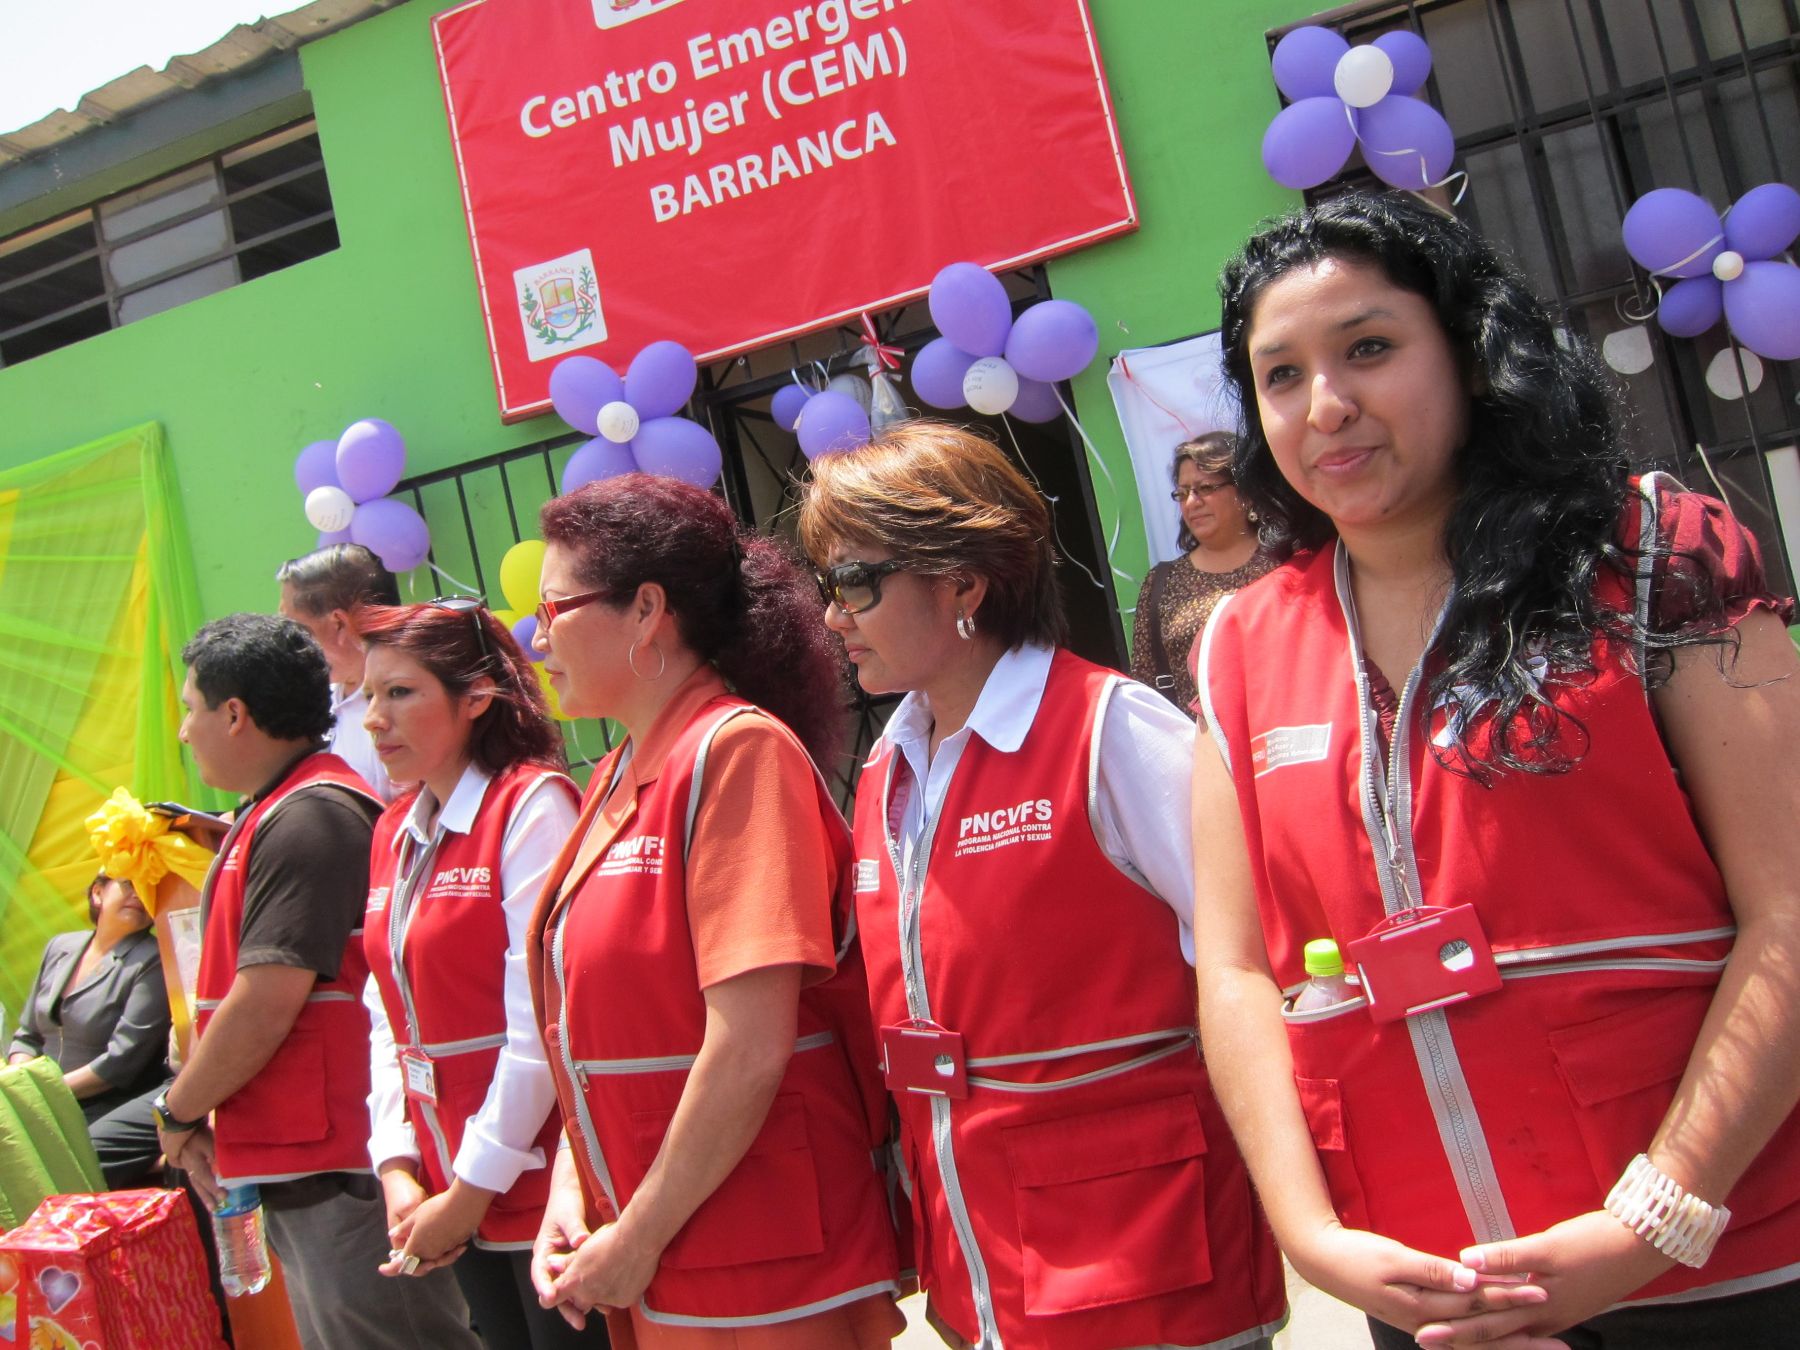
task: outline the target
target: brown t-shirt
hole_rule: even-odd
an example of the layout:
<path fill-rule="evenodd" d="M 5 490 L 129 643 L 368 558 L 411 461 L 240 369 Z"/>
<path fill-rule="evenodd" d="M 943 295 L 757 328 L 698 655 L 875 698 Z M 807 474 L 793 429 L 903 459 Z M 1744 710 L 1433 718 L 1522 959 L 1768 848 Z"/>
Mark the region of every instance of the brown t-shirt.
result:
<path fill-rule="evenodd" d="M 312 970 L 324 979 L 336 978 L 349 935 L 360 926 L 367 902 L 369 857 L 373 825 L 381 806 L 334 786 L 316 786 L 282 802 L 256 828 L 245 881 L 244 914 L 240 934 L 238 968 L 272 964 Z M 292 770 L 292 763 L 252 801 L 266 796 Z"/>

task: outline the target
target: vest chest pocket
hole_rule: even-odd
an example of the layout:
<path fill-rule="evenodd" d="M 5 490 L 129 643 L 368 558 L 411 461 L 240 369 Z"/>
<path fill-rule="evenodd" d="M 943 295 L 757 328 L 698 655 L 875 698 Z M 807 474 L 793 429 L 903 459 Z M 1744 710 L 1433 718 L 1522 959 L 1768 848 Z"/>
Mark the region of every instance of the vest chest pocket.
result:
<path fill-rule="evenodd" d="M 820 1253 L 824 1248 L 815 1157 L 809 1141 L 805 1100 L 800 1093 L 786 1093 L 776 1096 L 764 1124 L 742 1160 L 693 1215 L 663 1253 L 662 1264 L 672 1270 L 736 1266 Z M 634 1112 L 632 1120 L 639 1160 L 647 1169 L 661 1145 L 674 1112 Z"/>
<path fill-rule="evenodd" d="M 1212 1277 L 1207 1231 L 1204 1167 L 1206 1142 L 1197 1102 L 1188 1094 L 1004 1130 L 1003 1138 L 1015 1194 L 1027 1314 L 1054 1315 L 1133 1301 L 1209 1282 Z"/>
<path fill-rule="evenodd" d="M 323 1141 L 329 1132 L 326 1093 L 325 1043 L 319 1031 L 295 1026 L 270 1061 L 229 1099 L 217 1117 L 217 1132 L 228 1145 L 293 1145 Z"/>

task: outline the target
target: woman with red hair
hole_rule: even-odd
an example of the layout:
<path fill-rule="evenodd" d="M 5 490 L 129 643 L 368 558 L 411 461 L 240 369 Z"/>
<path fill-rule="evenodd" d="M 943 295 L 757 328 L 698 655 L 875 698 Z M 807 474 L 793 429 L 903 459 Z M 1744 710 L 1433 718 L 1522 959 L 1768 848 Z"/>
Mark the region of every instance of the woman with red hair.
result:
<path fill-rule="evenodd" d="M 384 1273 L 410 1276 L 450 1262 L 489 1350 L 594 1344 L 530 1297 L 528 1254 L 543 1211 L 559 1119 L 531 1004 L 524 956 L 526 923 L 544 876 L 575 821 L 577 795 L 535 674 L 507 629 L 475 598 L 359 610 L 355 621 L 366 645 L 367 730 L 393 781 L 416 784 L 385 810 L 374 831 L 364 943 L 372 973 L 368 996 L 373 1026 L 370 1153 L 387 1200 L 393 1255 Z"/>
<path fill-rule="evenodd" d="M 550 501 L 540 517 L 546 545 L 537 643 L 566 713 L 615 719 L 629 738 L 595 770 L 577 831 L 547 882 L 532 927 L 531 975 L 571 1148 L 559 1154 L 532 1272 L 541 1299 L 580 1323 L 601 1308 L 640 1350 L 875 1350 L 897 1333 L 895 1240 L 874 1156 L 887 1127 L 851 914 L 850 835 L 817 770 L 843 729 L 842 671 L 816 622 L 809 578 L 775 541 L 740 532 L 728 506 L 716 496 L 667 478 L 628 474 Z"/>

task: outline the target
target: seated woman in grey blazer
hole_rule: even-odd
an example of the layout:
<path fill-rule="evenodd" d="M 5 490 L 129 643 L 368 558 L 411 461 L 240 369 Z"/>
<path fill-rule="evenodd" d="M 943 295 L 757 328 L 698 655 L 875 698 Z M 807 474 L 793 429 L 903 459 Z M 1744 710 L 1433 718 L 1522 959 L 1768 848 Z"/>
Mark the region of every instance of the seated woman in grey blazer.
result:
<path fill-rule="evenodd" d="M 130 884 L 100 874 L 87 891 L 93 931 L 58 934 L 47 945 L 34 988 L 22 1011 L 8 1057 L 11 1064 L 45 1054 L 57 1063 L 90 1123 L 160 1084 L 166 1078 L 165 1061 L 171 1018 L 162 968 L 150 918 Z"/>

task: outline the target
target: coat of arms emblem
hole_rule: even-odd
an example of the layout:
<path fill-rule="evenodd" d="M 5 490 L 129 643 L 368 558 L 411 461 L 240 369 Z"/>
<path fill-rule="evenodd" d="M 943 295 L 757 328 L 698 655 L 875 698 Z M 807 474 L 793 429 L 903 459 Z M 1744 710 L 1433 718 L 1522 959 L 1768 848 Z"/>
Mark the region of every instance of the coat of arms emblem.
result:
<path fill-rule="evenodd" d="M 606 340 L 606 328 L 590 250 L 584 249 L 514 272 L 525 340 L 531 361 L 540 360 Z"/>

